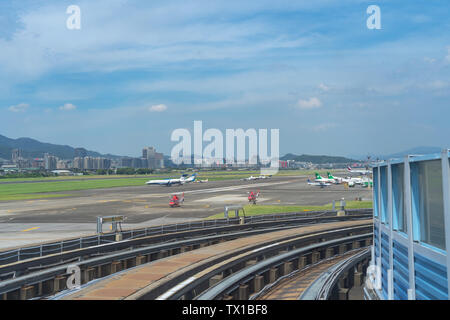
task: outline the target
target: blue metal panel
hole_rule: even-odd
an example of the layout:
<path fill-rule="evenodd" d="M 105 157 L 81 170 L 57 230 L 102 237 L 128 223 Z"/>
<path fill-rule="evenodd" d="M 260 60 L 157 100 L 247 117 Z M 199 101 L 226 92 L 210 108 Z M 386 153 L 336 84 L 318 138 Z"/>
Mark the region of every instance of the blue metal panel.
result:
<path fill-rule="evenodd" d="M 408 295 L 407 291 L 409 288 L 409 281 L 408 258 L 408 251 L 407 247 L 403 246 L 398 242 L 394 240 L 393 243 L 393 269 L 394 291 L 394 299 L 399 300 L 408 300 Z"/>
<path fill-rule="evenodd" d="M 388 295 L 388 281 L 387 270 L 388 270 L 390 266 L 389 259 L 389 240 L 388 236 L 384 233 L 382 231 L 381 236 L 381 267 L 382 287 L 382 291 L 386 298 Z"/>
<path fill-rule="evenodd" d="M 440 250 L 424 243 L 420 243 L 422 228 L 420 217 L 419 161 L 441 159 L 441 153 L 422 156 L 415 156 L 409 159 L 411 172 L 406 181 L 410 180 L 409 186 L 405 185 L 403 190 L 410 190 L 411 201 L 403 203 L 408 207 L 411 203 L 411 221 L 410 228 L 414 241 L 414 251 L 411 243 L 409 248 L 400 239 L 392 241 L 392 262 L 393 298 L 399 300 L 408 300 L 408 289 L 414 289 L 412 297 L 417 299 L 430 300 L 446 300 L 450 297 L 448 291 L 449 284 L 446 264 L 436 254 L 449 255 L 448 250 Z M 394 230 L 400 227 L 399 214 L 401 214 L 401 206 L 396 206 L 395 199 L 402 196 L 410 196 L 398 193 L 402 189 L 397 187 L 395 180 L 393 179 L 392 189 L 393 205 L 393 214 L 392 218 L 393 226 L 388 226 L 388 197 L 387 168 L 385 162 L 378 164 L 380 170 L 379 175 L 375 165 L 373 172 L 374 188 L 374 217 L 376 222 L 374 226 L 374 256 L 381 259 L 381 279 L 382 287 L 379 293 L 385 300 L 388 296 L 388 280 L 387 273 L 390 267 L 389 262 L 389 238 L 385 229 L 394 227 Z M 392 177 L 395 178 L 398 169 L 395 164 L 392 168 Z M 391 161 L 391 164 L 401 163 L 402 159 L 397 161 Z M 376 225 L 380 219 L 383 225 Z M 393 233 L 400 234 L 399 230 Z M 403 232 L 401 236 L 407 236 Z"/>
<path fill-rule="evenodd" d="M 448 300 L 447 275 L 447 267 L 437 263 L 420 255 L 416 254 L 414 256 L 415 279 L 416 285 L 416 298 L 420 300 Z"/>

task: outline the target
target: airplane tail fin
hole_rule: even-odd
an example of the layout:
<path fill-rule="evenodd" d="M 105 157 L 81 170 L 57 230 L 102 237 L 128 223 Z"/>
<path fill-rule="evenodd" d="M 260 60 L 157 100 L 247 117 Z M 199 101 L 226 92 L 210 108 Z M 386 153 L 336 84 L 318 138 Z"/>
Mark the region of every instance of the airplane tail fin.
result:
<path fill-rule="evenodd" d="M 316 179 L 322 179 L 322 178 L 316 171 L 315 175 Z"/>
<path fill-rule="evenodd" d="M 327 173 L 329 179 L 334 179 L 334 177 L 330 174 L 332 173 L 328 172 Z"/>
<path fill-rule="evenodd" d="M 352 170 L 350 166 L 347 166 L 347 169 L 350 173 Z"/>

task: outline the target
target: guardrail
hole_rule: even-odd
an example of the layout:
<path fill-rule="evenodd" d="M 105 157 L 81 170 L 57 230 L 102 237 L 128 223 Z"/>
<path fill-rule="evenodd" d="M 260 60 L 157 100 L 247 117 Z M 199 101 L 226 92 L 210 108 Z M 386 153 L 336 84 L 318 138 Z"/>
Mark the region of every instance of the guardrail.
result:
<path fill-rule="evenodd" d="M 272 269 L 277 270 L 288 263 L 299 259 L 299 257 L 304 256 L 318 250 L 369 239 L 371 239 L 373 233 L 366 233 L 368 234 L 345 237 L 341 239 L 327 241 L 314 244 L 266 259 L 256 264 L 248 267 L 231 275 L 202 293 L 195 298 L 197 300 L 213 300 L 223 298 L 236 298 L 240 300 L 246 300 L 249 296 L 249 285 L 246 285 L 257 276 L 268 272 Z M 290 266 L 285 268 L 292 272 L 292 264 Z M 237 294 L 233 295 L 232 293 L 237 291 Z"/>
<path fill-rule="evenodd" d="M 32 246 L 17 248 L 0 252 L 0 266 L 24 260 L 80 249 L 112 243 L 116 243 L 116 233 L 109 233 L 69 239 Z M 209 228 L 215 228 L 219 226 L 236 225 L 240 223 L 240 218 L 233 218 L 195 221 L 183 223 L 163 225 L 137 229 L 125 230 L 120 233 L 122 240 L 130 240 L 154 235 Z M 291 219 L 296 219 L 302 217 L 336 215 L 336 211 L 312 211 L 310 212 L 303 212 L 285 213 L 245 217 L 245 224 L 252 224 L 267 221 L 273 221 Z M 357 214 L 371 214 L 373 209 L 364 209 L 360 210 L 347 210 L 348 215 Z"/>
<path fill-rule="evenodd" d="M 164 300 L 168 299 L 173 300 L 181 299 L 186 300 L 194 299 L 196 295 L 206 291 L 211 286 L 220 281 L 227 281 L 227 277 L 232 274 L 235 274 L 249 265 L 259 264 L 273 256 L 277 256 L 281 253 L 309 244 L 323 241 L 326 239 L 330 240 L 335 239 L 352 234 L 365 234 L 371 230 L 371 226 L 364 225 L 356 227 L 344 228 L 336 230 L 330 230 L 308 235 L 304 235 L 290 239 L 285 239 L 282 241 L 277 240 L 275 243 L 267 244 L 262 248 L 250 250 L 243 256 L 236 259 L 232 259 L 226 263 L 219 265 L 207 273 L 203 273 L 201 276 L 197 275 L 192 276 L 190 283 L 184 286 L 177 285 L 173 288 L 157 296 L 152 292 L 146 293 L 145 297 L 139 299 L 152 299 L 156 298 L 160 300 Z M 174 281 L 179 283 L 186 279 L 179 278 Z"/>
<path fill-rule="evenodd" d="M 202 246 L 211 245 L 223 241 L 235 239 L 242 236 L 249 236 L 272 231 L 276 231 L 293 227 L 291 226 L 282 226 L 277 228 L 267 229 L 257 229 L 255 230 L 217 235 L 165 243 L 113 253 L 103 256 L 90 258 L 83 261 L 76 261 L 62 265 L 56 266 L 8 280 L 0 282 L 0 294 L 5 300 L 30 299 L 36 297 L 41 297 L 55 294 L 65 289 L 66 284 L 65 281 L 69 275 L 67 266 L 79 267 L 81 276 L 82 283 L 86 283 L 96 279 L 103 278 L 114 273 L 169 256 L 194 249 Z M 35 264 L 43 261 L 29 261 L 25 264 Z M 64 255 L 70 254 L 76 256 L 77 252 L 64 253 Z M 131 241 L 143 241 L 143 239 L 137 239 Z M 255 247 L 261 247 L 265 244 L 259 244 Z M 47 260 L 54 257 L 43 257 Z M 96 248 L 89 248 L 86 250 L 93 250 Z M 330 218 L 332 219 L 345 220 L 336 218 Z"/>
<path fill-rule="evenodd" d="M 242 235 L 248 236 L 268 232 L 267 228 L 259 230 L 249 231 L 223 235 L 217 235 L 174 242 L 167 243 L 115 253 L 105 256 L 97 257 L 78 262 L 76 261 L 69 265 L 79 267 L 82 274 L 84 274 L 83 278 L 90 277 L 85 273 L 94 267 L 100 267 L 98 279 L 121 270 L 112 270 L 111 264 L 116 261 L 126 261 L 130 259 L 137 259 L 129 265 L 140 265 L 138 257 L 147 257 L 144 262 L 148 262 L 160 259 L 170 255 L 173 250 L 179 250 L 183 247 L 194 246 L 198 246 L 205 242 L 213 244 L 219 241 L 237 238 Z M 50 291 L 50 293 L 55 293 L 63 289 L 59 281 L 64 279 L 68 276 L 67 269 L 68 264 L 58 266 L 8 280 L 0 282 L 0 295 L 10 293 L 17 290 L 38 284 L 40 287 L 37 291 Z M 268 231 L 278 231 L 286 227 L 278 227 Z M 17 291 L 17 299 L 20 295 Z M 45 282 L 50 280 L 50 284 Z M 82 279 L 88 281 L 91 279 Z M 110 268 L 102 268 L 106 266 Z"/>
<path fill-rule="evenodd" d="M 279 226 L 292 226 L 290 227 L 322 222 L 332 222 L 359 219 L 367 219 L 367 215 L 355 215 L 346 217 L 327 216 L 291 219 L 272 221 L 266 221 L 245 225 L 231 225 L 219 227 L 199 229 L 195 231 L 189 230 L 171 233 L 154 235 L 105 244 L 98 246 L 90 246 L 86 248 L 72 250 L 15 262 L 6 265 L 0 266 L 0 280 L 8 279 L 18 277 L 33 271 L 63 264 L 70 261 L 79 260 L 77 261 L 85 260 L 92 256 L 110 254 L 113 252 L 123 250 L 132 250 L 133 248 L 153 245 L 159 243 L 164 243 L 171 242 L 193 237 L 192 233 L 195 232 L 196 237 L 214 234 L 222 234 L 245 230 L 273 228 Z"/>
<path fill-rule="evenodd" d="M 368 260 L 370 256 L 370 251 L 367 249 L 345 260 L 338 263 L 330 268 L 315 280 L 303 293 L 300 298 L 300 300 L 328 300 L 331 295 L 333 290 L 341 277 L 352 268 L 363 260 Z M 358 285 L 362 285 L 362 271 L 358 275 Z M 348 288 L 340 288 L 343 294 L 348 295 Z"/>

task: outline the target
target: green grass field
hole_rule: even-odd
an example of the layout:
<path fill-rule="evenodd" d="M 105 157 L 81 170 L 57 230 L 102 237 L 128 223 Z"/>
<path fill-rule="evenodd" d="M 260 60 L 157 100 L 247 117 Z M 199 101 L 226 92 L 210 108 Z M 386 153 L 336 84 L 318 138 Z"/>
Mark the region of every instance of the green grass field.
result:
<path fill-rule="evenodd" d="M 245 216 L 251 216 L 258 215 L 279 213 L 300 212 L 314 211 L 331 210 L 332 208 L 332 203 L 322 206 L 300 206 L 266 205 L 248 205 L 244 206 Z M 346 209 L 363 209 L 372 208 L 373 204 L 372 201 L 346 201 Z M 210 216 L 206 219 L 219 219 L 224 217 L 223 211 L 222 213 Z M 240 212 L 240 216 L 243 216 L 242 212 Z"/>
<path fill-rule="evenodd" d="M 149 178 L 132 178 L 128 179 L 112 179 L 94 180 L 72 181 L 50 182 L 23 183 L 7 184 L 0 184 L 0 201 L 22 200 L 27 199 L 38 199 L 67 196 L 68 195 L 52 194 L 49 193 L 56 192 L 73 191 L 82 190 L 106 188 L 143 185 Z"/>
<path fill-rule="evenodd" d="M 166 174 L 139 175 L 135 176 L 118 175 L 102 176 L 81 176 L 34 178 L 4 179 L 0 180 L 0 197 L 0 201 L 6 201 L 53 198 L 60 197 L 65 197 L 70 195 L 53 194 L 51 193 L 60 192 L 108 188 L 134 186 L 143 186 L 147 180 L 154 179 L 176 178 L 180 176 L 182 172 L 174 172 Z M 210 181 L 234 180 L 245 178 L 251 175 L 255 176 L 259 175 L 259 171 L 207 171 L 203 172 L 198 172 L 198 179 L 203 180 L 207 179 Z M 313 175 L 315 171 L 297 170 L 291 170 L 287 171 L 280 171 L 279 176 Z M 1 182 L 18 182 L 16 183 L 8 183 L 2 184 Z M 27 181 L 34 183 L 20 183 Z M 67 180 L 65 181 L 53 181 L 55 180 Z M 322 170 L 318 173 L 324 173 Z"/>

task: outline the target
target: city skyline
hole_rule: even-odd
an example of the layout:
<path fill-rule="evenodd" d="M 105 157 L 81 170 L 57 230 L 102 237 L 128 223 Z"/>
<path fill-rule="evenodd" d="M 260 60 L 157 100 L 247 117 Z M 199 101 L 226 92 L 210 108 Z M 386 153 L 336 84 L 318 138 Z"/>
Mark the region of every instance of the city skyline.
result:
<path fill-rule="evenodd" d="M 2 134 L 13 138 L 28 137 L 57 144 L 81 145 L 104 154 L 137 155 L 136 151 L 148 141 L 167 156 L 175 143 L 170 141 L 170 133 L 177 128 L 192 128 L 193 121 L 202 120 L 207 128 L 280 129 L 280 154 L 293 153 L 340 155 L 388 154 L 419 146 L 449 147 L 446 137 L 450 134 L 446 120 L 450 114 L 447 107 L 450 96 L 450 41 L 449 6 L 439 1 L 416 1 L 406 5 L 400 1 L 298 1 L 245 3 L 234 1 L 159 2 L 119 1 L 78 1 L 82 15 L 81 30 L 68 30 L 66 9 L 73 1 L 48 1 L 44 4 L 26 0 L 5 2 L 0 5 L 0 110 L 2 114 Z M 368 5 L 377 4 L 381 10 L 381 30 L 369 30 L 366 25 Z"/>

